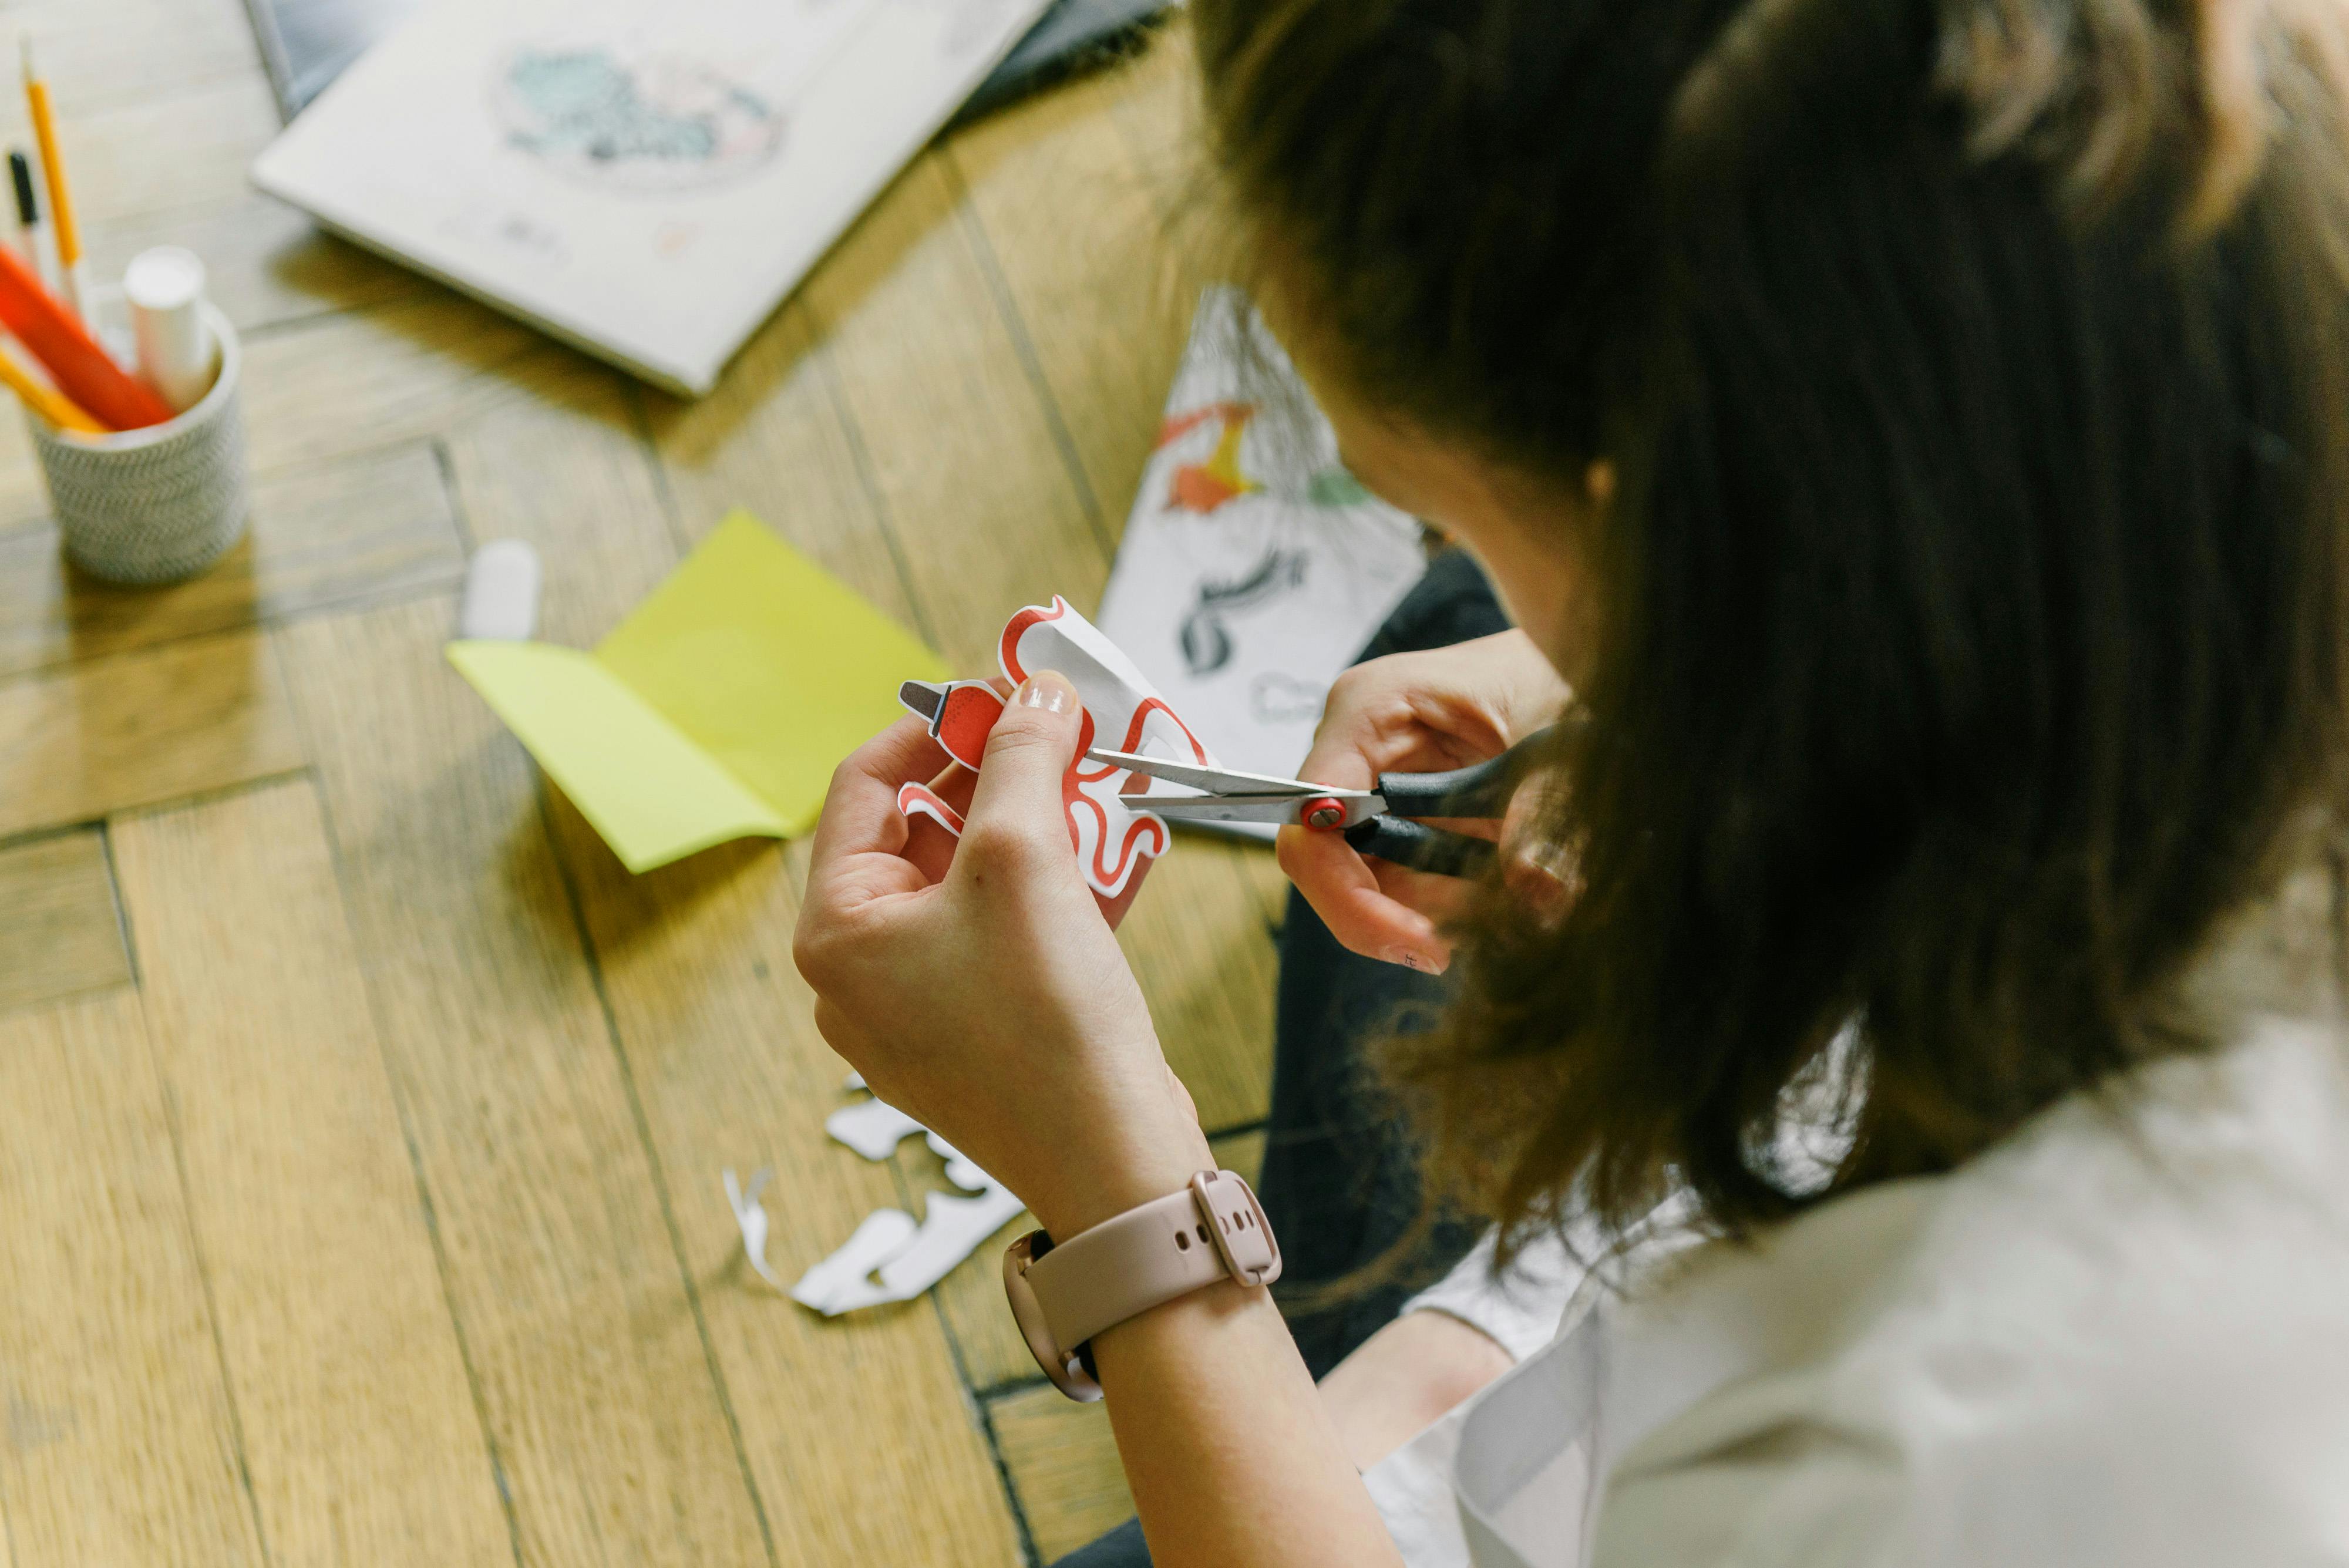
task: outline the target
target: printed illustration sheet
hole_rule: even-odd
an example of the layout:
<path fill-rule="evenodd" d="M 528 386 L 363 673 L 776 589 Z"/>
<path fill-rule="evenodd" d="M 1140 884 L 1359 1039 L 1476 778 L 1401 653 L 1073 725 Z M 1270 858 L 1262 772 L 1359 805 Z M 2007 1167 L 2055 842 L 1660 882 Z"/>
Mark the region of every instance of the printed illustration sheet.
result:
<path fill-rule="evenodd" d="M 1206 295 L 1099 616 L 1100 626 L 1230 769 L 1292 776 L 1306 755 L 1330 685 L 1425 569 L 1419 524 L 1369 494 L 1340 464 L 1335 437 L 1273 337 L 1240 295 L 1220 288 Z"/>

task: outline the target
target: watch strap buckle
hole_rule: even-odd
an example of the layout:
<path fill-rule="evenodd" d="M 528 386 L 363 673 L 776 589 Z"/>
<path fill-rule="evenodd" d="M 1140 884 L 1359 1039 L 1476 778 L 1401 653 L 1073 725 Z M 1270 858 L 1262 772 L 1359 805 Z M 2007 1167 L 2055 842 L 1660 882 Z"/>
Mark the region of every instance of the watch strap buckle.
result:
<path fill-rule="evenodd" d="M 1268 1284 L 1278 1277 L 1281 1259 L 1255 1193 L 1244 1180 L 1216 1169 L 1195 1172 L 1188 1183 L 1209 1244 L 1230 1278 L 1246 1286 Z"/>

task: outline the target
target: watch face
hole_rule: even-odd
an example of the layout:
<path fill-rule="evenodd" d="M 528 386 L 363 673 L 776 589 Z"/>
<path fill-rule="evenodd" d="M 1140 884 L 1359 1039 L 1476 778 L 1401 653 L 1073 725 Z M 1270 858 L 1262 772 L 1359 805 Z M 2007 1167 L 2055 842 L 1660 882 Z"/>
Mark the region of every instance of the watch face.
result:
<path fill-rule="evenodd" d="M 1012 1314 L 1026 1343 L 1046 1376 L 1067 1397 L 1084 1403 L 1102 1398 L 1102 1386 L 1085 1371 L 1074 1348 L 1063 1352 L 1055 1343 L 1042 1310 L 1026 1276 L 1029 1265 L 1050 1248 L 1050 1236 L 1040 1229 L 1015 1241 L 1006 1251 L 1004 1268 L 1006 1292 Z"/>

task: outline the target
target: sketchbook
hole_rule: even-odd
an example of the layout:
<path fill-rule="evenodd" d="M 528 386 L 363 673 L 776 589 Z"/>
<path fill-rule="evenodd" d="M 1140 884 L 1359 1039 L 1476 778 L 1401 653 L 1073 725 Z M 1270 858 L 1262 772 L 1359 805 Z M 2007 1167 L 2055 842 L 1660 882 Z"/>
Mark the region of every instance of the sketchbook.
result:
<path fill-rule="evenodd" d="M 1227 769 L 1293 777 L 1308 753 L 1330 688 L 1426 568 L 1422 527 L 1413 518 L 1373 497 L 1341 467 L 1335 437 L 1278 344 L 1241 295 L 1220 287 L 1204 296 L 1097 620 Z"/>
<path fill-rule="evenodd" d="M 346 71 L 254 163 L 254 182 L 347 237 L 460 288 L 655 382 L 690 396 L 709 391 L 735 351 L 1031 26 L 1050 0 L 442 0 L 407 23 Z"/>
<path fill-rule="evenodd" d="M 366 50 L 420 8 L 427 0 L 245 0 L 284 119 L 292 120 Z M 1115 41 L 1165 8 L 1164 0 L 1056 0 L 967 102 L 957 119 L 969 119 L 1114 52 Z"/>

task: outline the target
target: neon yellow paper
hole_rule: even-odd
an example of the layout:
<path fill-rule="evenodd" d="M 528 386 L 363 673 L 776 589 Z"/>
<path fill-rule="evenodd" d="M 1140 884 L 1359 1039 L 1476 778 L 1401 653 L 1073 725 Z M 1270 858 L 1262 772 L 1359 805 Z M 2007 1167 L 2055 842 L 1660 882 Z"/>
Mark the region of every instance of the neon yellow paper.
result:
<path fill-rule="evenodd" d="M 812 827 L 837 763 L 900 712 L 895 695 L 903 680 L 945 678 L 939 657 L 740 510 L 734 513 L 591 654 L 542 644 L 452 643 L 449 657 L 634 873 L 650 869 L 719 843 L 747 836 L 795 836 Z"/>

